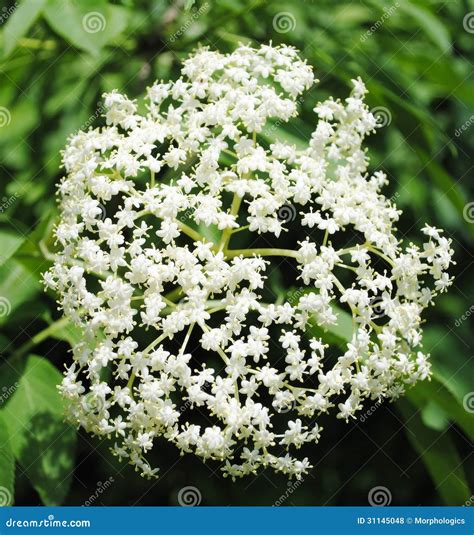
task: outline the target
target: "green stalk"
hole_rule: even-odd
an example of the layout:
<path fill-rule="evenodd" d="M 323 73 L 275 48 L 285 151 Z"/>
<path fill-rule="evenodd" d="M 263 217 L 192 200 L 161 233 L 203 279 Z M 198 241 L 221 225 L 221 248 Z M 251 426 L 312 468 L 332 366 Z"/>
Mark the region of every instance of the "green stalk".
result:
<path fill-rule="evenodd" d="M 55 331 L 63 328 L 69 324 L 69 318 L 63 317 L 56 321 L 51 324 L 43 330 L 39 332 L 35 335 L 27 342 L 18 348 L 14 353 L 17 356 L 22 356 L 29 352 L 32 348 L 38 345 L 51 336 Z"/>
<path fill-rule="evenodd" d="M 226 258 L 233 258 L 238 256 L 249 257 L 256 255 L 265 256 L 273 256 L 290 257 L 296 259 L 298 258 L 298 252 L 293 250 L 288 249 L 268 248 L 256 248 L 254 249 L 242 249 L 228 250 L 228 249 L 224 251 Z"/>
<path fill-rule="evenodd" d="M 229 242 L 233 229 L 231 228 L 226 228 L 222 233 L 220 242 L 218 248 L 219 252 L 225 250 Z M 242 197 L 239 197 L 235 192 L 234 194 L 231 206 L 230 213 L 233 216 L 237 216 L 242 201 Z"/>

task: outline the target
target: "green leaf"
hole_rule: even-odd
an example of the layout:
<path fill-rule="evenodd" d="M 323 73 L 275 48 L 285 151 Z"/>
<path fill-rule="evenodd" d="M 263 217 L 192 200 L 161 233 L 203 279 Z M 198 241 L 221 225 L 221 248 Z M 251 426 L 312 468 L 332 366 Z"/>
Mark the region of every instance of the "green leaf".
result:
<path fill-rule="evenodd" d="M 413 19 L 431 40 L 434 44 L 438 46 L 442 52 L 448 52 L 451 48 L 451 39 L 445 25 L 441 22 L 439 18 L 432 14 L 429 10 L 408 2 L 402 2 L 399 7 Z"/>
<path fill-rule="evenodd" d="M 6 323 L 9 315 L 18 307 L 29 300 L 39 292 L 40 288 L 37 274 L 33 274 L 24 266 L 14 259 L 10 259 L 0 267 L 0 325 Z"/>
<path fill-rule="evenodd" d="M 446 505 L 461 505 L 467 502 L 471 494 L 468 486 L 460 457 L 447 431 L 437 432 L 424 426 L 417 410 L 406 400 L 398 400 L 397 406 L 404 419 L 407 436 L 426 468 L 436 486 L 437 491 Z"/>
<path fill-rule="evenodd" d="M 430 400 L 421 410 L 421 418 L 423 422 L 426 426 L 431 428 L 437 431 L 441 431 L 446 429 L 449 425 L 449 421 L 446 416 L 445 412 L 443 410 L 436 401 Z"/>
<path fill-rule="evenodd" d="M 459 187 L 458 183 L 430 156 L 422 150 L 418 149 L 417 152 L 421 161 L 424 165 L 432 181 L 440 190 L 443 196 L 447 198 L 457 213 L 458 219 L 473 236 L 474 234 L 474 228 L 472 224 L 467 221 L 463 214 L 464 209 L 467 202 L 467 198 Z"/>
<path fill-rule="evenodd" d="M 82 0 L 78 3 L 71 0 L 49 0 L 44 11 L 44 16 L 51 27 L 68 42 L 78 48 L 97 56 L 101 49 L 119 35 L 127 27 L 129 12 L 126 8 L 109 4 L 104 0 Z"/>
<path fill-rule="evenodd" d="M 326 343 L 338 345 L 341 349 L 346 350 L 347 348 L 347 343 L 351 341 L 353 332 L 353 322 L 352 315 L 347 312 L 336 305 L 332 304 L 333 313 L 338 317 L 337 324 L 323 327 L 317 324 L 317 320 L 314 318 L 310 318 L 310 325 L 306 332 L 312 337 L 322 338 Z M 288 300 L 294 305 L 296 300 L 302 295 L 311 292 L 311 290 L 301 289 L 293 290 L 288 294 Z"/>
<path fill-rule="evenodd" d="M 55 212 L 43 218 L 39 224 L 29 233 L 24 241 L 15 253 L 15 259 L 24 265 L 32 271 L 42 272 L 48 268 L 50 264 L 49 260 L 45 259 L 43 252 L 41 248 L 41 243 L 50 250 L 54 248 L 54 235 L 53 230 L 58 221 L 57 215 Z"/>
<path fill-rule="evenodd" d="M 293 128 L 289 125 L 281 124 L 281 122 L 269 120 L 267 125 L 260 135 L 270 144 L 275 142 L 275 140 L 280 140 L 295 146 L 299 150 L 304 150 L 306 144 L 304 140 L 304 136 L 301 132 L 297 131 L 293 124 Z"/>
<path fill-rule="evenodd" d="M 9 18 L 5 26 L 3 35 L 4 45 L 3 55 L 6 57 L 14 50 L 19 40 L 26 35 L 28 31 L 40 14 L 45 4 L 46 0 L 23 0 L 15 9 Z"/>
<path fill-rule="evenodd" d="M 1 144 L 10 147 L 13 153 L 16 149 L 16 145 L 15 140 L 23 137 L 27 138 L 31 133 L 37 127 L 39 119 L 39 111 L 37 106 L 31 100 L 21 100 L 9 108 L 10 118 L 7 123 L 2 128 L 2 135 L 0 139 Z M 7 151 L 1 158 L 5 157 L 9 163 L 11 156 Z"/>
<path fill-rule="evenodd" d="M 13 505 L 15 471 L 15 460 L 11 446 L 9 432 L 2 412 L 0 410 L 0 506 Z"/>
<path fill-rule="evenodd" d="M 57 386 L 61 379 L 61 375 L 55 367 L 45 359 L 31 354 L 25 361 L 7 361 L 0 373 L 1 380 L 17 387 L 7 402 L 4 411 L 10 434 L 13 452 L 45 505 L 57 505 L 62 503 L 68 492 L 74 467 L 74 456 L 76 437 L 75 431 L 64 420 L 62 399 L 57 390 Z"/>
<path fill-rule="evenodd" d="M 214 243 L 218 243 L 220 238 L 221 232 L 216 225 L 207 225 L 201 222 L 197 227 L 197 231 L 209 241 Z"/>
<path fill-rule="evenodd" d="M 431 381 L 423 381 L 418 383 L 411 389 L 407 391 L 407 396 L 414 405 L 421 409 L 428 407 L 430 403 L 434 403 L 440 407 L 446 417 L 461 428 L 471 440 L 474 440 L 474 415 L 465 410 L 462 404 L 448 388 L 444 385 L 441 377 L 433 374 Z"/>
<path fill-rule="evenodd" d="M 434 139 L 442 139 L 450 148 L 453 143 L 428 112 L 421 106 L 406 99 L 400 97 L 396 90 L 390 89 L 386 79 L 391 75 L 382 68 L 380 73 L 383 74 L 383 83 L 379 83 L 373 79 L 367 82 L 367 86 L 372 97 L 377 97 L 377 103 L 387 107 L 390 112 L 395 125 L 397 126 L 407 140 L 410 140 L 410 147 L 413 143 L 415 147 L 419 147 L 428 152 L 433 150 Z M 412 139 L 413 132 L 419 132 L 420 135 Z"/>
<path fill-rule="evenodd" d="M 23 237 L 10 231 L 0 230 L 0 266 L 2 266 L 18 249 L 24 241 Z"/>
<path fill-rule="evenodd" d="M 337 324 L 323 327 L 318 325 L 315 319 L 310 319 L 310 327 L 309 331 L 312 337 L 321 337 L 326 343 L 338 345 L 341 349 L 346 350 L 347 348 L 347 344 L 352 339 L 353 325 L 352 316 L 345 311 L 334 305 L 332 305 L 333 311 L 338 318 Z"/>
<path fill-rule="evenodd" d="M 332 15 L 333 21 L 334 24 L 346 30 L 350 27 L 356 27 L 363 23 L 370 22 L 373 17 L 373 10 L 367 7 L 360 5 L 345 4 L 345 3 L 339 6 L 334 5 L 334 11 Z"/>
<path fill-rule="evenodd" d="M 83 333 L 79 327 L 71 323 L 67 317 L 62 317 L 62 318 L 54 322 L 46 329 L 48 336 L 57 340 L 64 341 L 68 343 L 72 346 L 80 342 L 83 338 Z"/>

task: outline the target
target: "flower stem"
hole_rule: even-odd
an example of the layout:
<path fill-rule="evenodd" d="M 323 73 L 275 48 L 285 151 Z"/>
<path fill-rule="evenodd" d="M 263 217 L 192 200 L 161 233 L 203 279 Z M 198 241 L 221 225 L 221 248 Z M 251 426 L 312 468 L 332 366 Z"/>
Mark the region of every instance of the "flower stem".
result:
<path fill-rule="evenodd" d="M 181 231 L 195 241 L 200 241 L 207 242 L 208 240 L 198 232 L 196 231 L 186 224 L 178 221 L 178 225 Z"/>
<path fill-rule="evenodd" d="M 178 286 L 173 290 L 163 296 L 166 300 L 172 301 L 173 303 L 180 298 L 181 294 L 183 293 L 182 288 Z"/>
<path fill-rule="evenodd" d="M 180 349 L 180 355 L 183 355 L 189 340 L 194 327 L 195 326 L 195 322 L 194 322 L 189 325 L 189 327 L 187 333 L 183 342 Z"/>
<path fill-rule="evenodd" d="M 247 257 L 251 257 L 255 255 L 266 256 L 275 256 L 290 257 L 296 259 L 298 258 L 298 252 L 293 250 L 288 249 L 268 248 L 257 248 L 253 249 L 240 249 L 230 250 L 228 249 L 224 251 L 226 258 L 233 258 L 239 256 Z"/>
<path fill-rule="evenodd" d="M 219 245 L 219 251 L 223 251 L 227 246 L 231 237 L 233 229 L 227 226 L 222 233 L 221 238 Z M 234 193 L 230 211 L 230 215 L 235 216 L 238 214 L 242 200 L 243 198 Z"/>
<path fill-rule="evenodd" d="M 248 229 L 250 225 L 245 225 L 247 226 L 244 226 L 234 229 L 231 230 L 231 234 L 233 235 L 237 233 Z"/>
<path fill-rule="evenodd" d="M 371 246 L 373 245 L 366 244 L 366 248 L 370 251 L 377 255 L 384 260 L 392 267 L 394 267 L 394 263 L 391 258 L 381 252 L 375 247 Z"/>
<path fill-rule="evenodd" d="M 218 346 L 216 349 L 217 353 L 219 354 L 226 365 L 230 364 L 229 363 L 229 360 L 227 356 L 223 350 Z M 207 333 L 211 331 L 210 330 L 204 322 L 200 323 L 199 324 L 199 325 L 203 331 Z"/>
<path fill-rule="evenodd" d="M 43 330 L 39 332 L 35 335 L 27 342 L 18 348 L 14 353 L 14 354 L 18 356 L 22 356 L 28 352 L 29 350 L 38 345 L 48 338 L 57 330 L 63 328 L 69 324 L 69 318 L 65 317 L 62 317 L 51 324 Z"/>

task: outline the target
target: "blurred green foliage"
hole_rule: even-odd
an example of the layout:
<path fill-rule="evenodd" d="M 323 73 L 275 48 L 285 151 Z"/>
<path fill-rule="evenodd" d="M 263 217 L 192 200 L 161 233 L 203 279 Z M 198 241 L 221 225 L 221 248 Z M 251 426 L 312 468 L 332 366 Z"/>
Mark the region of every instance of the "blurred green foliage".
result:
<path fill-rule="evenodd" d="M 140 0 L 27 0 L 5 3 L 0 14 L 0 316 L 0 387 L 0 484 L 14 495 L 17 504 L 82 504 L 94 494 L 94 504 L 175 504 L 177 491 L 186 484 L 200 488 L 204 505 L 272 505 L 277 499 L 285 505 L 364 505 L 370 488 L 380 484 L 390 489 L 393 505 L 463 504 L 472 499 L 467 474 L 473 474 L 470 445 L 474 434 L 473 413 L 466 408 L 466 394 L 472 391 L 474 335 L 469 324 L 473 309 L 472 245 L 474 237 L 473 194 L 470 157 L 474 143 L 474 80 L 472 76 L 474 9 L 473 2 L 417 1 L 247 0 L 184 1 Z M 320 83 L 303 97 L 301 117 L 289 125 L 275 125 L 269 136 L 283 136 L 297 143 L 314 129 L 314 104 L 330 95 L 347 96 L 350 79 L 359 76 L 367 83 L 369 105 L 386 124 L 368 141 L 373 168 L 382 168 L 391 179 L 387 193 L 404 211 L 399 230 L 407 240 L 417 241 L 416 229 L 426 223 L 446 228 L 456 251 L 455 285 L 425 320 L 425 349 L 432 354 L 434 380 L 419 385 L 400 403 L 372 407 L 362 420 L 349 424 L 327 421 L 325 439 L 309 453 L 317 468 L 300 485 L 288 486 L 285 479 L 265 473 L 258 478 L 231 483 L 195 458 L 182 458 L 165 444 L 155 457 L 163 472 L 157 481 L 144 481 L 111 458 L 106 446 L 62 423 L 60 402 L 55 389 L 60 371 L 69 360 L 68 346 L 78 334 L 59 322 L 53 297 L 41 293 L 40 276 L 50 262 L 45 254 L 55 213 L 55 184 L 60 176 L 60 152 L 71 132 L 102 124 L 101 93 L 116 88 L 136 98 L 156 79 L 176 78 L 181 60 L 199 44 L 228 52 L 239 43 L 268 42 L 294 44 L 314 67 Z M 97 496 L 102 481 L 114 482 Z M 289 290 L 284 282 L 279 283 L 281 293 Z M 344 340 L 344 331 L 332 335 Z M 16 481 L 12 470 L 16 458 Z"/>

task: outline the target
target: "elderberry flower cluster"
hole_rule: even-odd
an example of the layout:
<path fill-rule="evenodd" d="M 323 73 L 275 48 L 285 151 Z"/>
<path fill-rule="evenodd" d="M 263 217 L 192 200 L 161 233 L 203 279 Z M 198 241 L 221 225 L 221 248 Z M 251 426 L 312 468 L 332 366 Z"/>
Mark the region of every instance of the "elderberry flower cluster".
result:
<path fill-rule="evenodd" d="M 315 129 L 302 150 L 283 138 L 271 142 L 264 133 L 270 128 L 278 136 L 281 125 L 296 116 L 300 95 L 316 83 L 311 69 L 290 46 L 241 47 L 226 55 L 202 47 L 184 61 L 181 77 L 174 82 L 158 82 L 149 88 L 144 104 L 116 92 L 105 95 L 105 126 L 72 136 L 62 156 L 66 173 L 59 186 L 60 219 L 55 231 L 58 246 L 54 264 L 44 277 L 46 285 L 57 293 L 62 313 L 81 330 L 82 340 L 73 346 L 73 360 L 60 387 L 71 420 L 93 434 L 114 439 L 113 453 L 131 463 L 146 477 L 156 474 L 149 453 L 163 438 L 185 453 L 219 461 L 224 474 L 236 478 L 266 467 L 299 478 L 312 466 L 297 450 L 320 439 L 322 414 L 330 412 L 347 421 L 362 409 L 363 401 L 399 397 L 409 385 L 430 376 L 428 356 L 422 352 L 421 314 L 437 294 L 446 290 L 451 281 L 446 271 L 452 260 L 450 243 L 437 228 L 424 227 L 425 243 L 403 245 L 394 232 L 400 212 L 380 191 L 387 181 L 384 172 L 367 173 L 368 159 L 361 143 L 378 124 L 364 103 L 365 87 L 361 80 L 353 80 L 353 91 L 344 101 L 330 99 L 316 105 Z M 286 300 L 276 299 L 271 274 L 283 262 L 291 280 L 287 285 L 300 286 Z M 333 333 L 350 317 L 346 342 L 328 345 L 325 332 Z M 294 209 L 294 219 L 279 217 L 282 207 Z"/>

